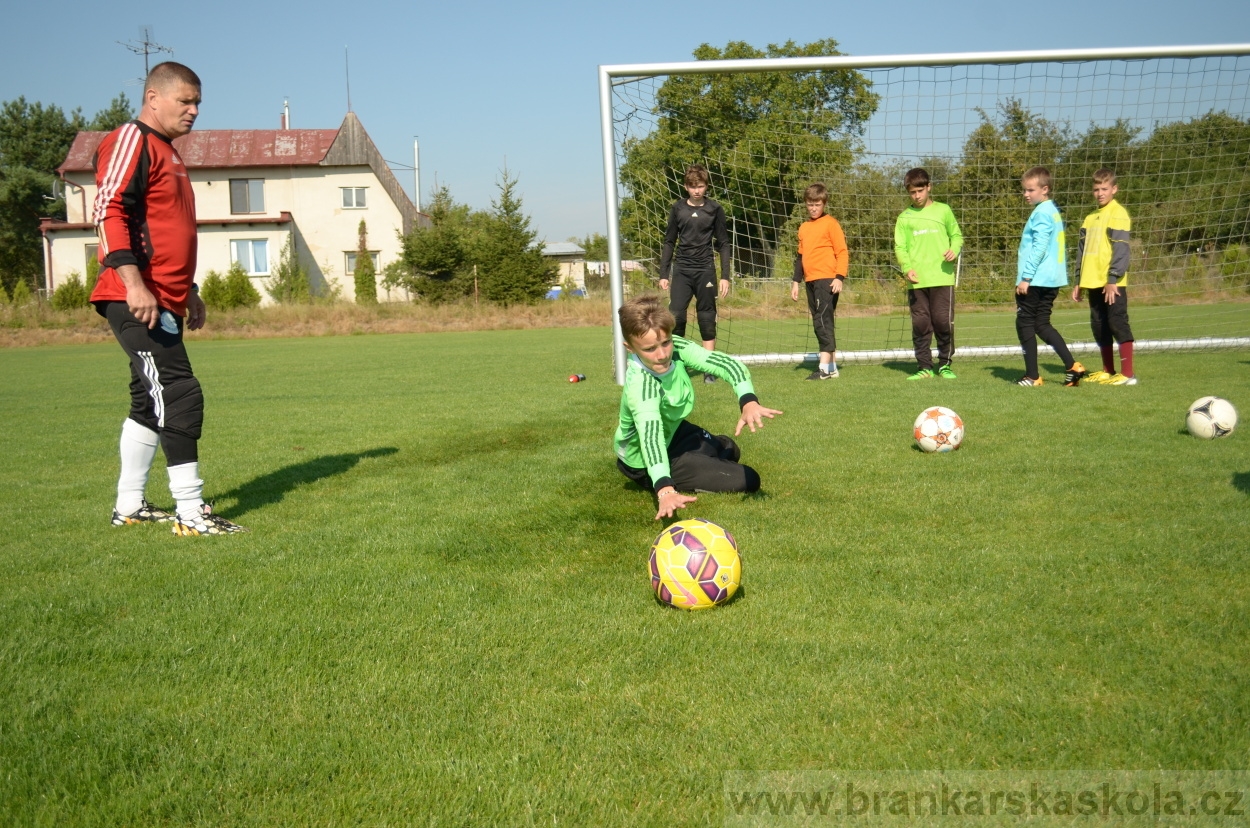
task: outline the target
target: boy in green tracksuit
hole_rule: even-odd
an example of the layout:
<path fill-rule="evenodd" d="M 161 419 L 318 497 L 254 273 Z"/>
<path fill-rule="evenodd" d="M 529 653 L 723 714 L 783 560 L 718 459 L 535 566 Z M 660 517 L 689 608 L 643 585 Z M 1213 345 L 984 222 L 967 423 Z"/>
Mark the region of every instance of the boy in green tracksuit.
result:
<path fill-rule="evenodd" d="M 929 174 L 922 168 L 913 168 L 906 173 L 903 181 L 913 204 L 899 215 L 895 228 L 895 253 L 908 287 L 908 301 L 912 321 L 913 343 L 919 368 L 908 380 L 921 380 L 937 376 L 947 379 L 956 379 L 951 364 L 954 348 L 954 291 L 956 280 L 956 262 L 962 247 L 962 234 L 953 214 L 947 205 L 932 200 Z M 938 368 L 934 370 L 930 344 L 935 333 L 938 345 Z"/>
<path fill-rule="evenodd" d="M 647 295 L 626 301 L 618 313 L 629 356 L 620 408 L 618 428 L 614 438 L 618 469 L 628 478 L 655 492 L 658 506 L 656 519 L 667 517 L 697 499 L 681 492 L 749 492 L 759 490 L 761 480 L 755 470 L 738 462 L 741 452 L 734 440 L 725 435 L 715 436 L 685 419 L 694 407 L 694 392 L 686 365 L 732 384 L 742 410 L 734 437 L 747 425 L 752 432 L 763 425 L 762 419 L 783 413 L 759 405 L 746 365 L 726 354 L 707 350 L 699 344 L 673 335 L 674 317 L 657 296 Z"/>

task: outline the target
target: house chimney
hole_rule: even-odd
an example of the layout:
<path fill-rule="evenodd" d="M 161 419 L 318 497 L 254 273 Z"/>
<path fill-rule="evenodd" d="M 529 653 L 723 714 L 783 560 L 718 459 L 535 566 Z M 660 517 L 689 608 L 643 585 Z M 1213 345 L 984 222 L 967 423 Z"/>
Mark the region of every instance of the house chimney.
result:
<path fill-rule="evenodd" d="M 289 103 L 287 99 L 284 99 L 283 110 L 280 119 L 280 130 L 286 130 L 290 129 L 289 118 Z"/>

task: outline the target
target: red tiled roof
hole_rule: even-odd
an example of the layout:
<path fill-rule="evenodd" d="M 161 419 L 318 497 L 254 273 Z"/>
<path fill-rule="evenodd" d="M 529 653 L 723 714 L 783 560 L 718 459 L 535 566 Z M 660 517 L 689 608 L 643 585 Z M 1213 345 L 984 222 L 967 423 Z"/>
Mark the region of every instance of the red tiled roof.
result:
<path fill-rule="evenodd" d="M 295 130 L 196 130 L 173 141 L 187 168 L 222 168 L 317 165 L 323 160 L 338 133 L 338 129 L 299 129 Z M 84 132 L 77 134 L 64 162 L 58 169 L 59 173 L 91 171 L 93 157 L 106 132 Z"/>

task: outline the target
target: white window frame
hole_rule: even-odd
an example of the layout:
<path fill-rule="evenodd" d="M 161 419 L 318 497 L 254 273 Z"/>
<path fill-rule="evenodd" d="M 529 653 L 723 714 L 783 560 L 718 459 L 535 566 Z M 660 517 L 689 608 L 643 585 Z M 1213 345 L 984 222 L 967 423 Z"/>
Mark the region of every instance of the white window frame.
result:
<path fill-rule="evenodd" d="M 269 239 L 230 239 L 230 255 L 232 265 L 237 262 L 242 264 L 249 277 L 270 275 L 270 266 L 268 252 Z M 264 252 L 264 270 L 253 269 L 256 262 L 256 248 L 258 244 L 263 246 Z M 247 261 L 241 258 L 240 254 L 245 248 L 247 252 Z"/>
<path fill-rule="evenodd" d="M 367 187 L 341 187 L 341 205 L 343 209 L 367 209 Z"/>
<path fill-rule="evenodd" d="M 231 214 L 261 214 L 265 213 L 264 178 L 250 179 L 238 179 L 229 179 L 228 184 Z M 235 192 L 236 184 L 240 182 L 244 184 L 242 191 L 245 204 L 241 205 L 247 209 L 236 209 Z M 259 205 L 253 204 L 254 198 L 259 195 Z M 255 209 L 258 205 L 259 209 Z"/>
<path fill-rule="evenodd" d="M 345 251 L 345 271 L 346 275 L 354 275 L 355 269 L 355 260 L 357 255 L 357 251 Z M 374 264 L 375 273 L 380 273 L 380 251 L 369 251 Z"/>

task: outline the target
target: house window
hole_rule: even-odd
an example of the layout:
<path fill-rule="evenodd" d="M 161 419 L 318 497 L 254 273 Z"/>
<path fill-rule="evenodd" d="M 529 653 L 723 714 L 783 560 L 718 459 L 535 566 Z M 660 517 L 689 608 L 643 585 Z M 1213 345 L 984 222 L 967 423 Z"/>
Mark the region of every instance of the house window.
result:
<path fill-rule="evenodd" d="M 99 244 L 89 244 L 84 247 L 85 259 L 85 267 L 88 273 L 93 267 L 93 261 L 98 267 L 98 254 Z"/>
<path fill-rule="evenodd" d="M 346 209 L 361 209 L 366 207 L 366 187 L 346 187 L 341 188 L 342 196 L 342 206 Z"/>
<path fill-rule="evenodd" d="M 353 275 L 356 269 L 357 253 L 353 251 L 346 253 L 346 275 Z M 375 272 L 379 271 L 379 251 L 370 251 L 370 255 L 373 261 Z"/>
<path fill-rule="evenodd" d="M 248 213 L 265 213 L 263 179 L 232 179 L 229 181 L 230 187 L 231 212 L 235 214 Z"/>
<path fill-rule="evenodd" d="M 251 275 L 268 275 L 269 269 L 266 240 L 231 240 L 231 254 L 232 262 L 241 264 L 245 272 Z"/>

